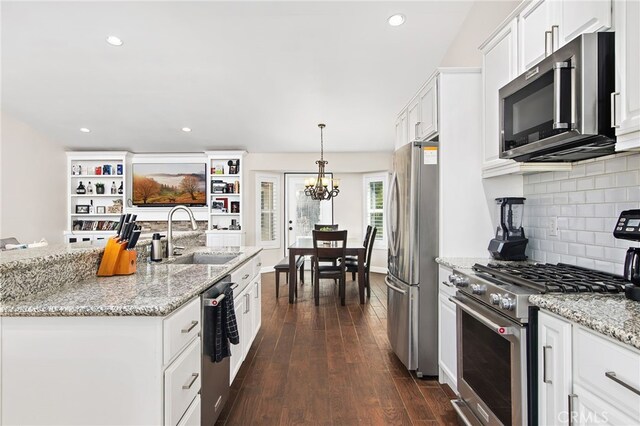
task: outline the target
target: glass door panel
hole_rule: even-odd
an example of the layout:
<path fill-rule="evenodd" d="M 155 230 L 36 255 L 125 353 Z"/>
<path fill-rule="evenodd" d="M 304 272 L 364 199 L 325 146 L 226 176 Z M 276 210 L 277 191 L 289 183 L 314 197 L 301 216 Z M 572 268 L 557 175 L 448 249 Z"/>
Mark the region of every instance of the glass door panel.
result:
<path fill-rule="evenodd" d="M 333 224 L 333 200 L 323 201 L 313 200 L 304 193 L 304 180 L 310 178 L 315 178 L 316 174 L 285 173 L 285 249 L 297 241 L 303 238 L 312 238 L 312 231 L 316 223 L 327 224 Z M 328 173 L 328 177 L 332 178 L 332 174 Z"/>

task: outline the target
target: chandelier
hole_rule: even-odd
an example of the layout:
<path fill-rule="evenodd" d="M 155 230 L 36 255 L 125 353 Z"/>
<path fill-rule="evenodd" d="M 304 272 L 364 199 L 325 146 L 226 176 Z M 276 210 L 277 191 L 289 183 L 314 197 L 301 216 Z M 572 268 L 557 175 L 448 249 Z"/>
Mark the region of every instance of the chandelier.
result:
<path fill-rule="evenodd" d="M 318 124 L 321 134 L 321 151 L 320 160 L 316 161 L 318 168 L 318 173 L 316 178 L 311 178 L 305 179 L 305 194 L 315 200 L 329 200 L 333 197 L 337 196 L 339 192 L 339 187 L 340 181 L 337 179 L 332 179 L 325 176 L 325 165 L 329 163 L 323 159 L 323 129 L 325 128 L 325 124 Z"/>

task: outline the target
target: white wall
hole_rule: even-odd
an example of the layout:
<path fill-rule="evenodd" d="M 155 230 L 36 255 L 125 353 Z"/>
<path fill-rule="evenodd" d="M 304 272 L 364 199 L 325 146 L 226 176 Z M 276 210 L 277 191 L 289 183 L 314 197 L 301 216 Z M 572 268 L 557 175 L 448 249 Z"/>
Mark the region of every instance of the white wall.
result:
<path fill-rule="evenodd" d="M 61 146 L 18 120 L 4 113 L 2 114 L 0 171 L 2 187 L 0 194 L 1 226 L 2 237 L 15 237 L 22 242 L 31 242 L 45 237 L 50 243 L 62 242 L 66 213 L 66 159 L 64 151 Z"/>
<path fill-rule="evenodd" d="M 449 47 L 442 61 L 440 66 L 445 67 L 478 67 L 482 65 L 482 58 L 478 47 L 516 7 L 521 2 L 508 0 L 498 1 L 491 1 L 477 0 L 471 8 L 466 17 L 462 25 L 460 30 Z"/>
<path fill-rule="evenodd" d="M 527 199 L 525 203 L 524 227 L 529 241 L 527 252 L 530 257 L 541 262 L 557 263 L 562 262 L 622 275 L 626 249 L 632 246 L 637 247 L 635 242 L 615 239 L 612 234 L 621 210 L 640 209 L 640 154 L 620 154 L 612 156 L 583 162 L 573 166 L 572 172 L 552 172 L 531 174 L 525 177 L 524 194 Z M 557 218 L 558 236 L 550 236 L 549 223 L 551 218 Z"/>
<path fill-rule="evenodd" d="M 369 172 L 390 170 L 392 153 L 325 153 L 325 160 L 329 161 L 327 171 L 335 173 L 333 177 L 341 180 L 340 194 L 334 199 L 334 222 L 348 230 L 350 238 L 363 239 L 363 214 L 362 210 L 363 192 L 363 174 Z M 281 175 L 282 190 L 284 190 L 284 172 L 304 172 L 317 173 L 315 162 L 319 157 L 319 153 L 283 153 L 279 154 L 267 153 L 248 153 L 244 160 L 245 174 L 245 196 L 246 214 L 245 218 L 246 244 L 251 245 L 255 244 L 255 177 L 257 172 L 269 172 Z M 262 254 L 262 259 L 265 266 L 272 266 L 285 256 L 284 240 L 282 239 L 279 249 L 265 249 Z M 386 268 L 386 251 L 374 249 L 372 266 Z M 283 214 L 281 216 L 280 229 L 284 230 Z M 284 210 L 284 198 L 281 198 L 281 210 Z"/>

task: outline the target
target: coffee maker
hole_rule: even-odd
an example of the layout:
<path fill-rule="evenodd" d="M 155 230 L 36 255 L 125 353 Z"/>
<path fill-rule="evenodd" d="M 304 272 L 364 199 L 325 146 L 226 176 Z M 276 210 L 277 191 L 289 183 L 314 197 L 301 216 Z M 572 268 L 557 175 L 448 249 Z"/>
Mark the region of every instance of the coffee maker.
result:
<path fill-rule="evenodd" d="M 528 241 L 525 235 L 522 225 L 525 198 L 519 197 L 505 197 L 501 198 L 496 198 L 496 216 L 499 220 L 496 227 L 496 235 L 490 242 L 488 249 L 492 257 L 497 260 L 517 261 L 526 259 L 525 251 Z"/>
<path fill-rule="evenodd" d="M 640 301 L 640 247 L 630 247 L 627 251 L 625 259 L 624 272 L 624 278 L 631 283 L 625 286 L 625 294 L 628 299 Z M 613 233 L 615 238 L 639 242 L 640 240 L 640 209 L 623 211 L 620 216 Z"/>

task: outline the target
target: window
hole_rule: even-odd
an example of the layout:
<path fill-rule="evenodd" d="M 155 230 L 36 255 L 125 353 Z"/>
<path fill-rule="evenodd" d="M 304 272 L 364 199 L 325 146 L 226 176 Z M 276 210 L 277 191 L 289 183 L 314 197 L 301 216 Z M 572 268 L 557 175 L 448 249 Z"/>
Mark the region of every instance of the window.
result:
<path fill-rule="evenodd" d="M 369 225 L 377 228 L 375 243 L 376 247 L 384 248 L 386 244 L 385 214 L 387 173 L 382 172 L 381 173 L 364 175 L 364 222 L 365 227 Z"/>
<path fill-rule="evenodd" d="M 279 219 L 280 213 L 280 176 L 272 174 L 257 174 L 256 179 L 256 245 L 265 247 L 274 248 L 280 247 L 280 231 Z"/>

